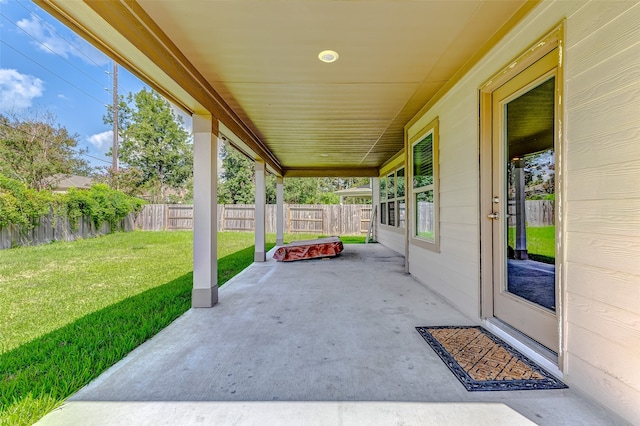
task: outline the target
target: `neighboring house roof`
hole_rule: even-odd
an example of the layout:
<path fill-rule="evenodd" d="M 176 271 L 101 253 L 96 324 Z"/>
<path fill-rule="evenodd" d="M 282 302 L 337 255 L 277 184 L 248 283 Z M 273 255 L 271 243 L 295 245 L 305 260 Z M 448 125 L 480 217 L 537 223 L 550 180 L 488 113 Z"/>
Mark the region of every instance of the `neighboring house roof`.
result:
<path fill-rule="evenodd" d="M 54 191 L 59 192 L 63 192 L 67 191 L 71 188 L 74 187 L 78 189 L 90 189 L 93 179 L 88 177 L 83 176 L 62 174 L 58 174 L 53 176 L 52 185 Z"/>

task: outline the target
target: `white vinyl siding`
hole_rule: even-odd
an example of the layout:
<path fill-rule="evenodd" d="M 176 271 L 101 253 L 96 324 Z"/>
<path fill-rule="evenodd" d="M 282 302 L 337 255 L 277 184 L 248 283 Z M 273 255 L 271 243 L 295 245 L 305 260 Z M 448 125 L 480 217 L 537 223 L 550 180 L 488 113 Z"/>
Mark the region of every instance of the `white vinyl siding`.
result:
<path fill-rule="evenodd" d="M 564 285 L 562 296 L 562 370 L 569 385 L 592 397 L 632 423 L 640 423 L 640 372 L 637 366 L 640 343 L 640 163 L 640 81 L 637 74 L 640 55 L 640 2 L 581 2 L 543 1 L 475 65 L 451 90 L 407 127 L 407 136 L 410 141 L 432 120 L 439 118 L 439 142 L 440 246 L 439 254 L 423 248 L 412 240 L 409 250 L 410 271 L 419 280 L 437 291 L 470 317 L 480 320 L 479 224 L 482 219 L 479 212 L 478 119 L 478 89 L 486 81 L 566 18 L 564 51 L 565 71 L 563 109 L 563 152 L 558 154 L 565 172 L 559 220 L 564 221 L 566 231 L 558 243 L 565 260 L 561 266 Z"/>

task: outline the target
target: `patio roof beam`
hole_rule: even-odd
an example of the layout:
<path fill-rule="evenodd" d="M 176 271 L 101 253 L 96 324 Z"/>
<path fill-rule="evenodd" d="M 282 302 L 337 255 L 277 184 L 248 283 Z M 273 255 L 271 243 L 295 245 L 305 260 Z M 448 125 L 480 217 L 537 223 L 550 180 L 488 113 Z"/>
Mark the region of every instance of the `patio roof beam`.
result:
<path fill-rule="evenodd" d="M 284 173 L 284 177 L 346 177 L 344 178 L 353 177 L 379 177 L 379 168 L 350 168 L 346 167 L 344 168 L 316 168 L 294 169 L 296 168 L 285 169 Z"/>

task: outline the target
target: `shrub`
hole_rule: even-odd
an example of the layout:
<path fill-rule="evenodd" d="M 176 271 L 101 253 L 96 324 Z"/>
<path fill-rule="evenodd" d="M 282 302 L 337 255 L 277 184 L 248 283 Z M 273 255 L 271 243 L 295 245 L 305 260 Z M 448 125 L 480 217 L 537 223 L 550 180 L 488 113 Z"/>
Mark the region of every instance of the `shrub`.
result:
<path fill-rule="evenodd" d="M 48 192 L 39 192 L 28 188 L 21 182 L 0 175 L 0 227 L 4 227 L 12 224 L 19 226 L 24 229 L 31 229 L 37 224 L 40 218 L 48 213 L 54 197 Z"/>
<path fill-rule="evenodd" d="M 130 212 L 139 212 L 145 201 L 137 198 L 128 196 L 117 190 L 111 189 L 107 184 L 95 184 L 88 190 L 78 190 L 73 188 L 68 192 L 66 201 L 67 209 L 67 214 L 73 227 L 77 225 L 78 218 L 85 216 L 90 218 L 96 227 L 100 227 L 104 223 L 108 223 L 112 229 L 115 229 L 119 221 L 125 218 Z"/>
<path fill-rule="evenodd" d="M 130 212 L 139 212 L 145 201 L 137 198 L 128 196 L 120 191 L 112 189 L 107 184 L 95 184 L 88 190 L 79 190 L 73 187 L 66 194 L 56 194 L 46 191 L 36 191 L 15 180 L 0 175 L 0 227 L 11 225 L 19 226 L 23 231 L 31 229 L 36 225 L 41 217 L 53 212 L 54 220 L 64 217 L 68 218 L 72 228 L 77 230 L 78 220 L 82 217 L 89 217 L 96 227 L 100 227 L 104 223 L 108 223 L 114 231 L 120 220 L 124 219 Z"/>
<path fill-rule="evenodd" d="M 71 187 L 65 197 L 64 204 L 66 207 L 66 215 L 73 230 L 77 229 L 79 219 L 84 216 L 91 217 L 97 228 L 100 224 L 100 221 L 96 219 L 99 209 L 96 200 L 91 197 L 88 191 L 84 190 L 79 190 Z"/>

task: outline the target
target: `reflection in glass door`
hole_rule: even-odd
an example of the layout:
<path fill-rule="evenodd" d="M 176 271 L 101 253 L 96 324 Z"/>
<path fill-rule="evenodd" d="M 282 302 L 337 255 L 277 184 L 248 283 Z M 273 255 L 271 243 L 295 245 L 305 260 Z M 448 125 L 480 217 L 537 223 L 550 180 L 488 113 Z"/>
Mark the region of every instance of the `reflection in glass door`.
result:
<path fill-rule="evenodd" d="M 506 255 L 507 277 L 506 290 L 512 294 L 551 311 L 555 311 L 555 234 L 554 211 L 555 189 L 555 164 L 553 127 L 555 79 L 551 78 L 523 95 L 505 104 L 506 138 L 506 180 L 507 220 L 505 221 L 507 240 Z"/>
<path fill-rule="evenodd" d="M 558 292 L 555 261 L 556 253 L 555 207 L 556 203 L 556 178 L 557 108 L 558 104 L 557 81 L 558 51 L 554 50 L 549 53 L 492 92 L 492 160 L 491 167 L 493 212 L 487 216 L 492 222 L 492 242 L 493 316 L 555 352 L 559 351 L 559 331 L 556 299 Z"/>

